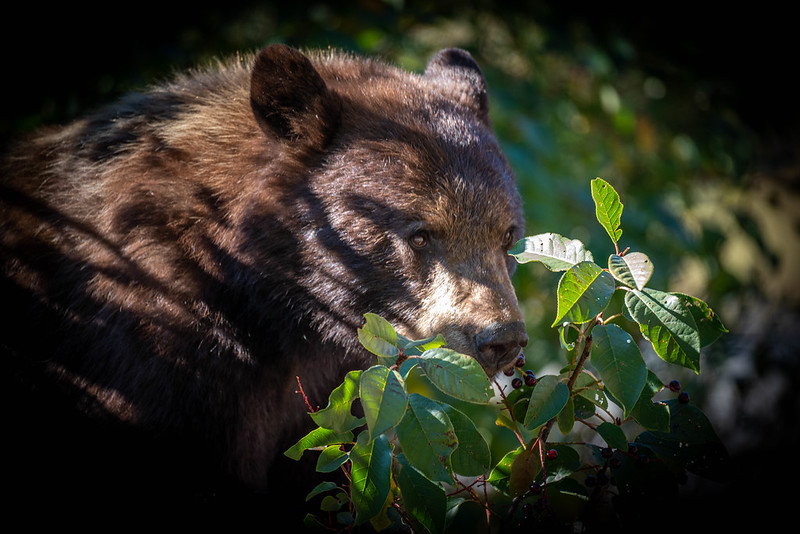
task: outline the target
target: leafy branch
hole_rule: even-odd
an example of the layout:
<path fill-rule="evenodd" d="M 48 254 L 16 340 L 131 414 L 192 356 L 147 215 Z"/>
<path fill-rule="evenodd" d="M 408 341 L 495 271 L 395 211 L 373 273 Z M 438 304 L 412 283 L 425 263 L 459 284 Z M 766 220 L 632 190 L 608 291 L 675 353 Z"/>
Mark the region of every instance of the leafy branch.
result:
<path fill-rule="evenodd" d="M 661 390 L 681 391 L 675 380 L 666 386 L 646 365 L 633 334 L 637 329 L 662 360 L 700 373 L 700 350 L 727 331 L 708 305 L 695 297 L 649 288 L 654 266 L 645 253 L 620 249 L 622 204 L 614 187 L 598 177 L 591 184 L 597 219 L 611 238 L 615 250 L 602 268 L 581 242 L 551 233 L 522 238 L 509 253 L 520 263 L 536 262 L 561 275 L 557 290 L 557 312 L 553 325 L 566 352 L 566 366 L 557 374 L 538 377 L 525 367 L 524 355 L 506 373 L 511 385 L 489 380 L 475 359 L 446 348 L 442 335 L 416 341 L 400 336 L 384 318 L 368 313 L 357 335 L 362 345 L 376 356 L 376 366 L 349 372 L 343 383 L 330 394 L 327 407 L 310 413 L 317 427 L 285 453 L 296 460 L 309 450 L 319 451 L 317 471 L 343 470 L 349 483 L 344 488 L 332 483 L 321 483 L 309 496 L 325 494 L 320 507 L 336 519 L 325 527 L 347 529 L 369 522 L 377 531 L 399 521 L 416 531 L 443 532 L 461 504 L 474 500 L 486 508 L 488 522 L 501 518 L 509 526 L 546 521 L 585 521 L 597 515 L 599 501 L 613 493 L 623 511 L 642 505 L 642 499 L 662 497 L 664 487 L 678 484 L 687 471 L 716 480 L 724 475 L 727 453 L 706 418 L 683 391 L 674 400 L 653 400 Z M 494 412 L 497 426 L 512 431 L 520 445 L 494 461 L 487 441 L 469 415 L 469 406 Z M 573 433 L 575 421 L 596 434 L 605 447 L 586 439 L 549 441 L 555 427 L 565 437 Z M 412 373 L 430 382 L 437 394 L 409 390 L 408 380 Z M 622 291 L 623 310 L 612 309 L 612 296 Z M 352 415 L 354 400 L 360 399 L 364 417 Z M 571 515 L 554 508 L 567 502 Z M 631 428 L 642 430 L 634 439 L 628 437 Z M 661 489 L 651 493 L 653 481 L 658 479 Z M 321 524 L 309 514 L 307 524 Z"/>

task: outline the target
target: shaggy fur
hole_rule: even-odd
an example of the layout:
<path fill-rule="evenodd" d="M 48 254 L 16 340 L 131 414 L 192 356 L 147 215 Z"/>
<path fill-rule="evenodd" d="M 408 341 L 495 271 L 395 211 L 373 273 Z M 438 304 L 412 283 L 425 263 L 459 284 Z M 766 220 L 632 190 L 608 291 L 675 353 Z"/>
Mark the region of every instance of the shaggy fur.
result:
<path fill-rule="evenodd" d="M 275 459 L 307 430 L 307 410 L 297 390 L 297 376 L 311 402 L 322 407 L 347 370 L 369 366 L 373 360 L 358 344 L 355 332 L 367 311 L 383 315 L 408 336 L 419 337 L 442 331 L 450 346 L 478 358 L 490 375 L 509 364 L 527 341 L 510 279 L 513 263 L 505 252 L 523 231 L 520 198 L 488 123 L 486 85 L 478 67 L 466 51 L 446 50 L 435 56 L 422 76 L 380 62 L 333 52 L 305 54 L 278 44 L 130 96 L 74 124 L 34 134 L 4 159 L 0 188 L 0 260 L 4 306 L 13 316 L 3 321 L 0 335 L 6 391 L 6 439 L 15 446 L 15 483 L 22 498 L 109 497 L 109 492 L 207 500 L 229 486 L 268 492 L 275 487 Z M 280 495 L 290 495 L 281 477 Z"/>

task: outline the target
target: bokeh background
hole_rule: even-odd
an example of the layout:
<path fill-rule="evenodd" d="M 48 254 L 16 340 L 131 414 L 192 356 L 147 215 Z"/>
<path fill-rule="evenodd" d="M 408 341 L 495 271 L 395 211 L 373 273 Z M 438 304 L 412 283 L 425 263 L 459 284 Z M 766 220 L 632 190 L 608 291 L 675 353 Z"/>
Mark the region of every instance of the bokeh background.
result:
<path fill-rule="evenodd" d="M 334 2 L 281 1 L 207 3 L 173 7 L 147 0 L 138 3 L 40 6 L 22 5 L 2 17 L 4 107 L 0 122 L 2 142 L 41 125 L 65 122 L 130 90 L 168 78 L 172 71 L 207 63 L 220 56 L 281 42 L 304 48 L 333 47 L 381 57 L 417 72 L 439 48 L 457 46 L 470 50 L 484 70 L 490 89 L 491 116 L 501 143 L 516 174 L 526 207 L 528 234 L 551 231 L 583 240 L 599 259 L 612 252 L 610 242 L 595 220 L 588 182 L 598 175 L 613 184 L 624 202 L 622 246 L 650 254 L 656 269 L 650 286 L 703 297 L 718 313 L 731 332 L 703 352 L 701 375 L 662 365 L 650 353 L 645 356 L 665 382 L 677 377 L 709 417 L 733 459 L 731 486 L 717 487 L 719 498 L 765 504 L 791 487 L 793 474 L 785 469 L 797 460 L 800 338 L 798 271 L 800 264 L 800 174 L 797 88 L 792 79 L 797 69 L 792 19 L 787 10 L 767 2 L 711 9 L 682 0 L 661 4 L 592 2 L 345 0 Z M 519 268 L 514 278 L 534 344 L 525 354 L 534 370 L 560 366 L 564 356 L 552 329 L 557 276 L 534 264 Z"/>

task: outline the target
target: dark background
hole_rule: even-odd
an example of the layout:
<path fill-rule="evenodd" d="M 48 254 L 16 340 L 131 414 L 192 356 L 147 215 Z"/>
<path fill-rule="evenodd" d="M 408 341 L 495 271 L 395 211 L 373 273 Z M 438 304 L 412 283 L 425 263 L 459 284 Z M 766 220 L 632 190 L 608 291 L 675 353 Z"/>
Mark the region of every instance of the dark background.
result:
<path fill-rule="evenodd" d="M 63 123 L 130 90 L 168 78 L 172 71 L 207 63 L 216 57 L 281 41 L 300 47 L 336 47 L 379 56 L 419 71 L 437 47 L 456 45 L 469 49 L 483 67 L 489 81 L 493 121 L 518 178 L 526 206 L 530 234 L 551 231 L 583 239 L 599 258 L 608 253 L 602 230 L 595 228 L 588 181 L 598 175 L 615 185 L 625 203 L 623 244 L 650 254 L 657 268 L 652 285 L 671 290 L 690 288 L 718 312 L 731 332 L 704 352 L 700 376 L 653 364 L 664 382 L 678 376 L 711 419 L 734 460 L 730 485 L 693 486 L 691 490 L 711 500 L 764 506 L 793 483 L 785 467 L 794 464 L 798 442 L 798 312 L 800 296 L 794 275 L 800 261 L 800 189 L 795 22 L 786 9 L 770 2 L 712 9 L 699 2 L 640 3 L 436 2 L 353 0 L 338 2 L 230 2 L 167 9 L 166 3 L 102 4 L 98 7 L 21 5 L 2 21 L 4 111 L 0 120 L 2 142 L 45 124 Z M 550 325 L 556 278 L 533 267 L 521 267 L 515 280 L 535 346 L 527 357 L 543 369 L 563 361 Z M 657 80 L 655 92 L 642 91 L 649 81 Z"/>

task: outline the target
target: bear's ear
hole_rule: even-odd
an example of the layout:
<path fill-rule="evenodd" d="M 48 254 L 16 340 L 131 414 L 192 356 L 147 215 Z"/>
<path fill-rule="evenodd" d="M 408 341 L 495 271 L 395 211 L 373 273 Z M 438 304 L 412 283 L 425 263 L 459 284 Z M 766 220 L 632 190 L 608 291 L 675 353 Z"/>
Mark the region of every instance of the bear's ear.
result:
<path fill-rule="evenodd" d="M 265 48 L 257 55 L 252 72 L 250 94 L 251 105 L 257 122 L 265 133 L 287 140 L 318 148 L 324 147 L 330 139 L 338 124 L 341 111 L 341 103 L 337 96 L 331 92 L 308 58 L 299 51 L 286 45 L 277 44 Z"/>
<path fill-rule="evenodd" d="M 430 60 L 425 71 L 425 77 L 437 82 L 454 93 L 461 103 L 467 104 L 475 110 L 481 119 L 488 121 L 488 101 L 486 81 L 480 68 L 469 52 L 456 48 L 448 48 L 440 51 Z"/>

